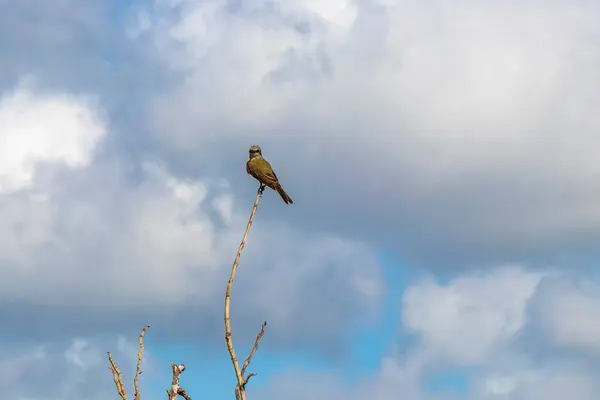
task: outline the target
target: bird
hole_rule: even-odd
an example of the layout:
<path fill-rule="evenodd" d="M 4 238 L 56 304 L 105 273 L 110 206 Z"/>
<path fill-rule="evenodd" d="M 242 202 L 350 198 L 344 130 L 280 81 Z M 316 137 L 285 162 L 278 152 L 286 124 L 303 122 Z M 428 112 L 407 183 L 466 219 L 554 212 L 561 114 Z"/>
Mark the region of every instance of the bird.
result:
<path fill-rule="evenodd" d="M 278 192 L 285 204 L 293 204 L 293 200 L 289 196 L 284 190 L 280 184 L 276 175 L 269 162 L 262 157 L 262 149 L 257 145 L 252 145 L 249 149 L 249 159 L 246 164 L 246 172 L 259 181 L 261 185 L 264 185 Z"/>

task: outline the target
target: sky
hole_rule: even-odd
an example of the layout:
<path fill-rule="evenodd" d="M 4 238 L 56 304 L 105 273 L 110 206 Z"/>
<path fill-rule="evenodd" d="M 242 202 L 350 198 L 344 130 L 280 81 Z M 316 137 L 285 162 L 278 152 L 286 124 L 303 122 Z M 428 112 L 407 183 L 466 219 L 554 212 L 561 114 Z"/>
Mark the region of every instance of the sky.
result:
<path fill-rule="evenodd" d="M 95 400 L 117 397 L 105 352 L 111 351 L 122 372 L 131 397 L 140 330 L 149 323 L 140 382 L 143 400 L 164 399 L 171 380 L 171 362 L 187 364 L 180 381 L 192 398 L 232 399 L 236 381 L 224 342 L 223 299 L 227 278 L 258 187 L 244 169 L 249 145 L 259 144 L 295 204 L 286 206 L 273 190 L 262 198 L 233 286 L 231 314 L 234 344 L 239 357 L 245 359 L 264 320 L 269 324 L 249 370 L 258 374 L 248 385 L 248 399 L 447 400 L 596 400 L 600 389 L 600 161 L 600 3 L 593 0 L 428 0 L 89 0 L 0 0 L 0 391 L 17 400 Z"/>

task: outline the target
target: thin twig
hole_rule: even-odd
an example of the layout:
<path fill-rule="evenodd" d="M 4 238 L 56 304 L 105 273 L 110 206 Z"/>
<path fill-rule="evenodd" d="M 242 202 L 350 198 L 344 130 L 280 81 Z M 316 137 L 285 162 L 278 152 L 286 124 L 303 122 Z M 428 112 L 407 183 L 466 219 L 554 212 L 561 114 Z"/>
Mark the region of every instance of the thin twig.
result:
<path fill-rule="evenodd" d="M 251 377 L 258 375 L 255 373 L 250 373 L 244 380 L 243 384 L 242 385 L 243 388 L 245 388 L 245 387 L 249 381 Z"/>
<path fill-rule="evenodd" d="M 244 383 L 244 378 L 240 369 L 238 360 L 235 353 L 231 336 L 230 310 L 231 292 L 232 285 L 241 255 L 258 206 L 259 201 L 265 189 L 265 186 L 261 184 L 258 189 L 257 194 L 246 228 L 236 256 L 232 266 L 231 272 L 226 289 L 224 308 L 225 340 L 234 369 L 237 381 L 236 392 L 236 399 L 239 394 L 239 400 L 246 400 L 246 397 Z"/>
<path fill-rule="evenodd" d="M 190 396 L 187 393 L 185 388 L 179 386 L 180 379 L 180 375 L 186 368 L 184 364 L 177 365 L 174 363 L 171 364 L 173 373 L 172 378 L 172 383 L 171 388 L 166 390 L 170 400 L 175 400 L 178 395 L 182 397 L 186 400 L 192 400 Z"/>
<path fill-rule="evenodd" d="M 124 387 L 123 380 L 121 372 L 114 361 L 112 356 L 110 352 L 108 352 L 108 358 L 111 365 L 109 368 L 113 375 L 113 379 L 117 389 L 117 391 L 120 396 L 122 400 L 127 400 L 128 398 Z"/>
<path fill-rule="evenodd" d="M 245 361 L 242 367 L 241 372 L 242 376 L 245 376 L 245 372 L 258 348 L 259 343 L 261 339 L 265 332 L 265 329 L 267 325 L 266 321 L 262 324 L 260 332 L 257 334 L 254 345 L 249 355 Z M 247 383 L 247 382 L 249 378 L 250 377 L 246 378 L 245 383 Z"/>
<path fill-rule="evenodd" d="M 139 350 L 137 356 L 137 360 L 136 371 L 134 379 L 134 400 L 140 400 L 139 381 L 139 376 L 142 372 L 141 367 L 143 356 L 144 346 L 143 339 L 147 329 L 151 326 L 147 325 L 143 327 L 143 328 L 139 336 Z"/>

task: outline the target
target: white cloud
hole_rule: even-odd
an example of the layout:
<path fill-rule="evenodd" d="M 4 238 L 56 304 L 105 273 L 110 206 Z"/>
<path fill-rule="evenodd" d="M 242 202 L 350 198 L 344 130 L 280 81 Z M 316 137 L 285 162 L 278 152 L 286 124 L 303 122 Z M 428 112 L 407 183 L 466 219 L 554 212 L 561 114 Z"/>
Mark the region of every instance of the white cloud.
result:
<path fill-rule="evenodd" d="M 428 351 L 444 358 L 452 364 L 481 364 L 509 344 L 526 323 L 526 308 L 528 301 L 534 293 L 542 275 L 519 268 L 512 267 L 497 270 L 487 274 L 456 278 L 446 285 L 441 285 L 430 281 L 408 288 L 402 298 L 403 309 L 402 318 L 405 329 L 418 333 Z"/>
<path fill-rule="evenodd" d="M 92 347 L 89 341 L 83 338 L 74 338 L 71 344 L 64 352 L 65 359 L 70 363 L 84 370 L 90 368 L 91 366 L 99 364 L 101 361 L 100 352 L 96 349 Z"/>
<path fill-rule="evenodd" d="M 218 212 L 223 222 L 228 225 L 231 223 L 233 217 L 233 213 L 234 199 L 232 195 L 221 195 L 213 200 L 212 203 L 213 208 Z"/>
<path fill-rule="evenodd" d="M 600 287 L 597 282 L 589 280 L 548 279 L 544 281 L 536 298 L 535 307 L 537 314 L 536 321 L 544 331 L 548 339 L 557 345 L 570 346 L 586 350 L 600 350 L 600 320 L 597 316 L 597 311 L 600 307 Z"/>
<path fill-rule="evenodd" d="M 247 2 L 232 7 L 228 2 L 160 2 L 150 12 L 164 23 L 150 30 L 164 63 L 172 68 L 175 84 L 152 104 L 153 131 L 166 145 L 197 161 L 211 154 L 210 149 L 226 142 L 235 147 L 261 141 L 272 146 L 292 168 L 297 165 L 305 166 L 304 174 L 296 177 L 296 187 L 317 189 L 327 201 L 306 198 L 307 207 L 322 207 L 330 218 L 316 218 L 307 222 L 339 227 L 339 220 L 353 218 L 359 211 L 374 223 L 364 236 L 383 232 L 407 238 L 399 250 L 418 258 L 464 254 L 487 261 L 511 262 L 551 252 L 568 237 L 594 244 L 600 232 L 599 192 L 593 183 L 600 168 L 596 152 L 600 130 L 597 117 L 600 54 L 595 43 L 600 35 L 596 5 L 583 0 L 572 2 L 532 0 L 496 3 L 461 0 L 448 7 L 444 1 L 426 2 L 407 0 L 387 5 L 371 1 L 348 4 L 341 1 Z M 339 12 L 356 13 L 342 30 L 331 20 Z M 573 257 L 570 246 L 562 253 Z M 354 198 L 339 205 L 337 199 Z M 355 182 L 361 182 L 362 190 L 357 192 Z"/>
<path fill-rule="evenodd" d="M 537 311 L 530 306 L 538 290 L 545 291 L 559 302 L 569 299 L 569 295 L 557 285 L 544 289 L 539 279 L 567 283 L 565 276 L 556 276 L 556 271 L 548 270 L 544 275 L 516 267 L 501 267 L 484 274 L 468 274 L 457 277 L 444 285 L 428 282 L 419 283 L 408 288 L 403 297 L 405 326 L 418 335 L 415 342 L 401 342 L 406 348 L 396 346 L 382 358 L 379 368 L 371 374 L 350 381 L 340 373 L 313 374 L 307 371 L 288 370 L 270 379 L 272 384 L 261 392 L 263 398 L 279 398 L 283 392 L 298 393 L 298 398 L 310 397 L 316 399 L 341 398 L 355 400 L 372 399 L 385 400 L 398 398 L 399 393 L 412 399 L 513 400 L 562 399 L 568 397 L 584 400 L 596 399 L 599 388 L 597 371 L 580 354 L 560 353 L 553 357 L 535 353 L 534 349 L 520 341 L 516 334 L 527 327 L 528 319 L 536 317 Z M 468 390 L 431 393 L 425 383 L 431 371 L 458 373 L 465 372 Z M 535 340 L 543 340 L 554 335 L 552 331 L 541 330 Z M 558 308 L 557 320 L 564 316 Z M 470 369 L 461 369 L 465 364 L 471 364 Z"/>
<path fill-rule="evenodd" d="M 281 103 L 300 101 L 305 106 L 344 118 L 334 121 L 336 130 L 345 127 L 354 111 L 370 122 L 385 116 L 387 125 L 401 129 L 395 136 L 378 123 L 366 138 L 381 151 L 390 146 L 388 157 L 407 144 L 430 148 L 438 157 L 428 159 L 428 170 L 437 174 L 457 174 L 485 162 L 504 163 L 508 155 L 504 150 L 514 151 L 517 145 L 526 148 L 510 157 L 512 162 L 535 153 L 536 161 L 552 167 L 543 157 L 546 153 L 538 147 L 555 144 L 553 133 L 543 130 L 543 119 L 549 117 L 569 123 L 588 124 L 585 131 L 590 133 L 599 127 L 589 115 L 571 115 L 564 109 L 556 110 L 558 98 L 565 91 L 576 90 L 574 101 L 579 102 L 590 92 L 577 81 L 560 79 L 575 68 L 582 74 L 581 80 L 595 76 L 591 62 L 600 55 L 589 53 L 581 40 L 595 29 L 583 3 L 575 5 L 552 1 L 540 11 L 538 1 L 528 0 L 516 9 L 513 3 L 491 4 L 469 1 L 457 2 L 450 10 L 440 1 L 426 3 L 410 0 L 379 9 L 375 2 L 365 2 L 359 6 L 336 0 L 319 2 L 305 1 L 272 3 L 273 8 L 281 13 L 271 15 L 264 2 L 244 4 L 239 12 L 231 13 L 224 2 L 186 1 L 180 18 L 168 19 L 170 30 L 155 32 L 158 40 L 173 39 L 182 46 L 171 47 L 165 57 L 180 66 L 185 66 L 186 97 L 175 103 L 179 107 L 191 99 L 212 96 L 218 88 L 220 98 L 230 106 L 243 104 L 249 110 L 239 109 L 228 117 L 243 121 L 247 111 L 258 112 L 274 94 Z M 290 50 L 309 57 L 321 53 L 331 59 L 334 70 L 331 80 L 304 81 L 292 91 L 298 96 L 288 97 L 286 86 L 271 87 L 267 77 L 282 66 Z M 346 9 L 359 9 L 359 17 L 342 42 L 329 41 L 331 15 Z M 382 49 L 373 59 L 358 60 L 353 58 L 348 42 L 371 42 L 378 39 L 383 42 L 369 44 Z M 371 100 L 376 107 L 364 109 L 359 97 L 378 93 Z M 302 22 L 314 27 L 306 36 L 295 30 L 294 25 Z M 377 23 L 385 26 L 384 32 L 370 31 Z M 170 15 L 165 8 L 158 7 L 155 13 Z M 226 105 L 217 104 L 210 109 L 219 112 Z M 328 137 L 336 133 L 326 129 L 319 133 Z M 357 140 L 363 132 L 347 132 Z M 233 82 L 245 82 L 246 88 L 234 86 Z M 300 69 L 309 68 L 297 59 L 296 63 Z M 562 143 L 582 148 L 583 143 Z M 268 120 L 273 121 L 282 114 L 272 114 Z M 249 88 L 256 97 L 244 96 Z M 315 16 L 324 17 L 320 27 Z M 207 75 L 218 67 L 220 74 Z M 304 134 L 290 131 L 288 135 Z"/>
<path fill-rule="evenodd" d="M 581 365 L 571 363 L 564 361 L 558 365 L 549 364 L 537 369 L 519 371 L 517 367 L 511 375 L 486 377 L 482 386 L 477 386 L 476 393 L 472 399 L 497 400 L 529 400 L 542 399 L 557 400 L 569 397 L 584 400 L 592 400 L 596 398 L 598 389 L 597 376 Z"/>
<path fill-rule="evenodd" d="M 0 255 L 5 261 L 3 265 L 3 297 L 26 298 L 32 301 L 58 306 L 70 298 L 77 297 L 80 306 L 102 303 L 110 308 L 126 305 L 132 307 L 168 302 L 177 304 L 192 294 L 211 292 L 210 278 L 221 263 L 221 246 L 228 243 L 216 243 L 217 238 L 214 226 L 209 217 L 199 209 L 205 201 L 209 182 L 179 180 L 159 168 L 148 168 L 143 183 L 136 187 L 127 181 L 119 170 L 101 169 L 101 175 L 111 177 L 113 186 L 98 187 L 95 182 L 86 184 L 84 192 L 73 195 L 70 185 L 50 187 L 49 200 L 38 203 L 24 196 L 0 196 L 0 202 L 7 214 L 0 233 L 8 243 L 1 248 Z M 195 279 L 200 279 L 201 287 Z"/>
<path fill-rule="evenodd" d="M 23 189 L 32 186 L 36 166 L 41 162 L 58 162 L 73 168 L 85 167 L 90 161 L 94 151 L 99 142 L 106 134 L 106 128 L 100 112 L 88 98 L 62 93 L 47 93 L 36 91 L 31 82 L 23 82 L 12 91 L 3 94 L 0 99 L 0 153 L 0 191 L 7 192 Z"/>
<path fill-rule="evenodd" d="M 574 294 L 569 278 L 552 269 L 541 273 L 514 267 L 502 267 L 483 274 L 470 274 L 455 278 L 446 284 L 438 284 L 428 281 L 408 288 L 403 297 L 403 320 L 405 329 L 418 334 L 417 351 L 413 353 L 413 365 L 420 363 L 419 374 L 426 374 L 429 370 L 439 368 L 441 359 L 444 368 L 468 365 L 477 367 L 470 375 L 470 398 L 477 399 L 533 400 L 541 398 L 558 399 L 570 396 L 579 399 L 594 399 L 598 389 L 597 374 L 589 372 L 588 361 L 573 353 L 552 353 L 558 345 L 577 343 L 594 344 L 584 340 L 593 337 L 594 329 L 590 329 L 585 313 L 593 308 L 595 299 Z M 525 330 L 536 333 L 535 341 L 550 343 L 541 355 L 527 341 L 523 342 Z M 542 329 L 535 329 L 541 321 Z"/>

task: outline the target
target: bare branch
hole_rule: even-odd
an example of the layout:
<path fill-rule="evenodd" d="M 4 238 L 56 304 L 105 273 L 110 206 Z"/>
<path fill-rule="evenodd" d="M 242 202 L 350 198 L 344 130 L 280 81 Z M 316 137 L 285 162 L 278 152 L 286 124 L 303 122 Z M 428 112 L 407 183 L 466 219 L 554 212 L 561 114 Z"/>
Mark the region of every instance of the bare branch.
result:
<path fill-rule="evenodd" d="M 237 381 L 236 392 L 236 399 L 239 395 L 239 400 L 246 400 L 246 397 L 244 383 L 244 378 L 239 366 L 239 364 L 233 345 L 231 334 L 230 312 L 231 290 L 233 282 L 240 258 L 246 242 L 258 205 L 260 199 L 265 189 L 264 185 L 260 184 L 254 204 L 241 242 L 232 266 L 231 272 L 226 289 L 224 308 L 225 340 L 234 369 Z"/>
<path fill-rule="evenodd" d="M 186 400 L 192 400 L 190 396 L 187 393 L 185 388 L 179 386 L 180 378 L 181 373 L 186 369 L 185 365 L 183 364 L 176 365 L 175 363 L 171 363 L 173 373 L 172 378 L 172 383 L 171 388 L 166 390 L 170 400 L 176 400 L 177 396 L 178 395 L 182 397 Z"/>
<path fill-rule="evenodd" d="M 139 350 L 137 356 L 137 360 L 136 371 L 134 379 L 134 400 L 140 400 L 139 383 L 139 376 L 142 372 L 141 369 L 144 347 L 143 339 L 147 329 L 151 326 L 147 325 L 143 327 L 138 339 L 139 341 Z"/>
<path fill-rule="evenodd" d="M 255 373 L 250 373 L 245 379 L 242 385 L 242 387 L 246 388 L 245 387 L 246 385 L 252 377 L 258 375 Z"/>
<path fill-rule="evenodd" d="M 245 372 L 258 348 L 259 343 L 261 339 L 265 332 L 265 329 L 267 325 L 266 321 L 262 324 L 260 332 L 257 334 L 254 345 L 249 355 L 245 361 L 241 370 L 242 377 L 243 376 L 245 376 Z M 247 383 L 249 376 L 245 381 L 244 386 L 246 382 Z"/>
<path fill-rule="evenodd" d="M 108 358 L 111 365 L 109 368 L 113 375 L 113 379 L 117 389 L 117 391 L 122 400 L 127 400 L 128 398 L 124 387 L 123 380 L 121 372 L 114 361 L 112 356 L 110 352 L 108 352 Z"/>

